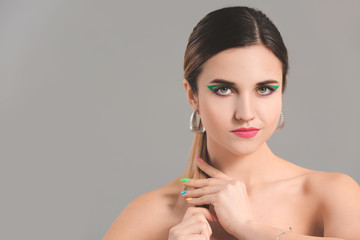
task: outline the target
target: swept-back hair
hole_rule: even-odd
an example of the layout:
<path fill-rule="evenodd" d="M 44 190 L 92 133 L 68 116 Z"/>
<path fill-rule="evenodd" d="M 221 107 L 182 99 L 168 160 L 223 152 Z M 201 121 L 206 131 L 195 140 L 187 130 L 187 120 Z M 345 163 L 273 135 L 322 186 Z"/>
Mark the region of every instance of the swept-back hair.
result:
<path fill-rule="evenodd" d="M 198 95 L 197 79 L 202 70 L 204 63 L 213 56 L 226 49 L 261 44 L 267 48 L 279 59 L 282 64 L 282 94 L 286 87 L 288 67 L 288 56 L 287 51 L 280 33 L 273 23 L 264 13 L 259 10 L 243 6 L 234 6 L 232 7 L 227 7 L 210 12 L 200 20 L 193 30 L 189 38 L 184 57 L 184 77 L 189 83 L 195 95 Z M 195 133 L 192 147 L 183 177 L 192 178 L 207 178 L 208 176 L 195 165 L 195 158 L 199 156 L 209 163 L 206 141 L 206 132 L 202 133 Z"/>

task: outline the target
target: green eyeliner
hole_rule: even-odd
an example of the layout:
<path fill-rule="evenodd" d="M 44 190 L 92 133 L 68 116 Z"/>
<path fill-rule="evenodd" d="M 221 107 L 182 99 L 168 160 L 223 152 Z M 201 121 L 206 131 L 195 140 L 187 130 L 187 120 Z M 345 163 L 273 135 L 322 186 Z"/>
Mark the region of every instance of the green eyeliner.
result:
<path fill-rule="evenodd" d="M 266 85 L 271 87 L 274 88 L 275 91 L 279 86 L 280 85 L 276 86 L 272 85 Z"/>
<path fill-rule="evenodd" d="M 220 84 L 216 85 L 207 86 L 211 91 L 215 91 L 217 87 L 222 86 L 227 87 L 227 86 L 223 84 Z M 263 85 L 264 87 L 268 86 L 273 88 L 275 92 L 275 90 L 280 86 L 278 85 L 279 86 L 271 85 Z"/>
<path fill-rule="evenodd" d="M 217 85 L 207 86 L 211 91 L 215 91 L 215 88 L 219 86 L 225 86 L 222 84 Z"/>

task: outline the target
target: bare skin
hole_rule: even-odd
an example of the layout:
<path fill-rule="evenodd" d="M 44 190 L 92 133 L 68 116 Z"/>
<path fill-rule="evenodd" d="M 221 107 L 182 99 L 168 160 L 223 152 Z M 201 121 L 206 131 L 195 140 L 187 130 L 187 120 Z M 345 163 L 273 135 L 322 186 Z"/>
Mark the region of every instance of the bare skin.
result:
<path fill-rule="evenodd" d="M 118 217 L 105 236 L 104 240 L 128 239 L 145 240 L 153 240 L 207 239 L 218 240 L 249 239 L 274 240 L 277 235 L 292 228 L 292 232 L 282 236 L 280 240 L 316 240 L 315 236 L 328 240 L 360 240 L 360 187 L 352 178 L 344 174 L 323 172 L 306 169 L 291 163 L 273 154 L 265 141 L 274 133 L 278 121 L 282 105 L 282 70 L 281 63 L 274 54 L 262 45 L 255 45 L 223 51 L 208 60 L 198 78 L 198 95 L 194 94 L 188 82 L 184 80 L 184 87 L 188 101 L 193 110 L 198 109 L 207 133 L 207 147 L 210 163 L 196 163 L 198 167 L 209 175 L 208 179 L 193 179 L 185 183 L 180 183 L 180 177 L 161 188 L 145 194 L 132 201 Z M 255 127 L 260 130 L 254 138 L 240 138 L 231 131 L 241 127 Z M 209 88 L 214 79 L 223 79 L 232 83 L 217 90 L 215 95 Z M 278 89 L 269 94 L 269 90 L 262 84 L 264 80 L 274 80 L 273 85 L 277 85 Z M 209 210 L 192 208 L 204 204 L 210 204 Z M 180 195 L 183 185 L 189 190 L 185 195 Z"/>
<path fill-rule="evenodd" d="M 326 217 L 332 214 L 330 209 L 326 208 L 326 205 L 331 204 L 329 200 L 334 197 L 334 192 L 344 192 L 356 190 L 356 183 L 352 182 L 350 178 L 343 174 L 314 171 L 302 168 L 284 161 L 284 164 L 292 174 L 292 177 L 252 187 L 247 189 L 250 203 L 255 215 L 256 221 L 286 230 L 291 226 L 293 231 L 305 235 L 323 237 L 324 228 L 324 224 L 327 220 Z M 134 200 L 118 217 L 109 230 L 103 240 L 127 239 L 167 240 L 169 236 L 169 230 L 175 225 L 180 223 L 187 209 L 194 206 L 188 203 L 180 193 L 182 185 L 179 177 L 161 188 L 143 195 Z M 212 231 L 211 240 L 231 240 L 238 239 L 227 233 L 218 222 L 213 222 L 209 221 Z M 339 189 L 333 188 L 328 184 L 333 182 L 332 186 L 337 186 L 336 181 L 343 178 L 348 184 Z M 340 216 L 337 220 L 340 227 L 343 221 L 347 221 L 345 216 Z M 356 197 L 360 196 L 358 188 Z M 215 213 L 211 207 L 210 212 Z M 335 212 L 338 209 L 331 209 Z"/>

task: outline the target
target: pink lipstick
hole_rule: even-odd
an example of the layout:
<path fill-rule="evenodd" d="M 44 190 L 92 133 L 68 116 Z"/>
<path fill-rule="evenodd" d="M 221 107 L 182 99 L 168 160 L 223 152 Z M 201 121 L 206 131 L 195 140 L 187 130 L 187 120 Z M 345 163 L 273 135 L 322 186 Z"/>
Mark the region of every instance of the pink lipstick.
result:
<path fill-rule="evenodd" d="M 251 127 L 249 128 L 241 128 L 230 131 L 233 132 L 236 136 L 244 138 L 249 138 L 253 137 L 258 133 L 259 129 Z"/>

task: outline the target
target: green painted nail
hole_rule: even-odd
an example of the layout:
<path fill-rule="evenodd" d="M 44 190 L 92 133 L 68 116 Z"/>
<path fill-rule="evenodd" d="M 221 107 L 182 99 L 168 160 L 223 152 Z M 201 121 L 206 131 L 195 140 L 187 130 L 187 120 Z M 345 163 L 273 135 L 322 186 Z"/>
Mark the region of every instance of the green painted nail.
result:
<path fill-rule="evenodd" d="M 187 182 L 191 179 L 187 178 L 183 178 L 179 181 L 183 182 Z"/>

